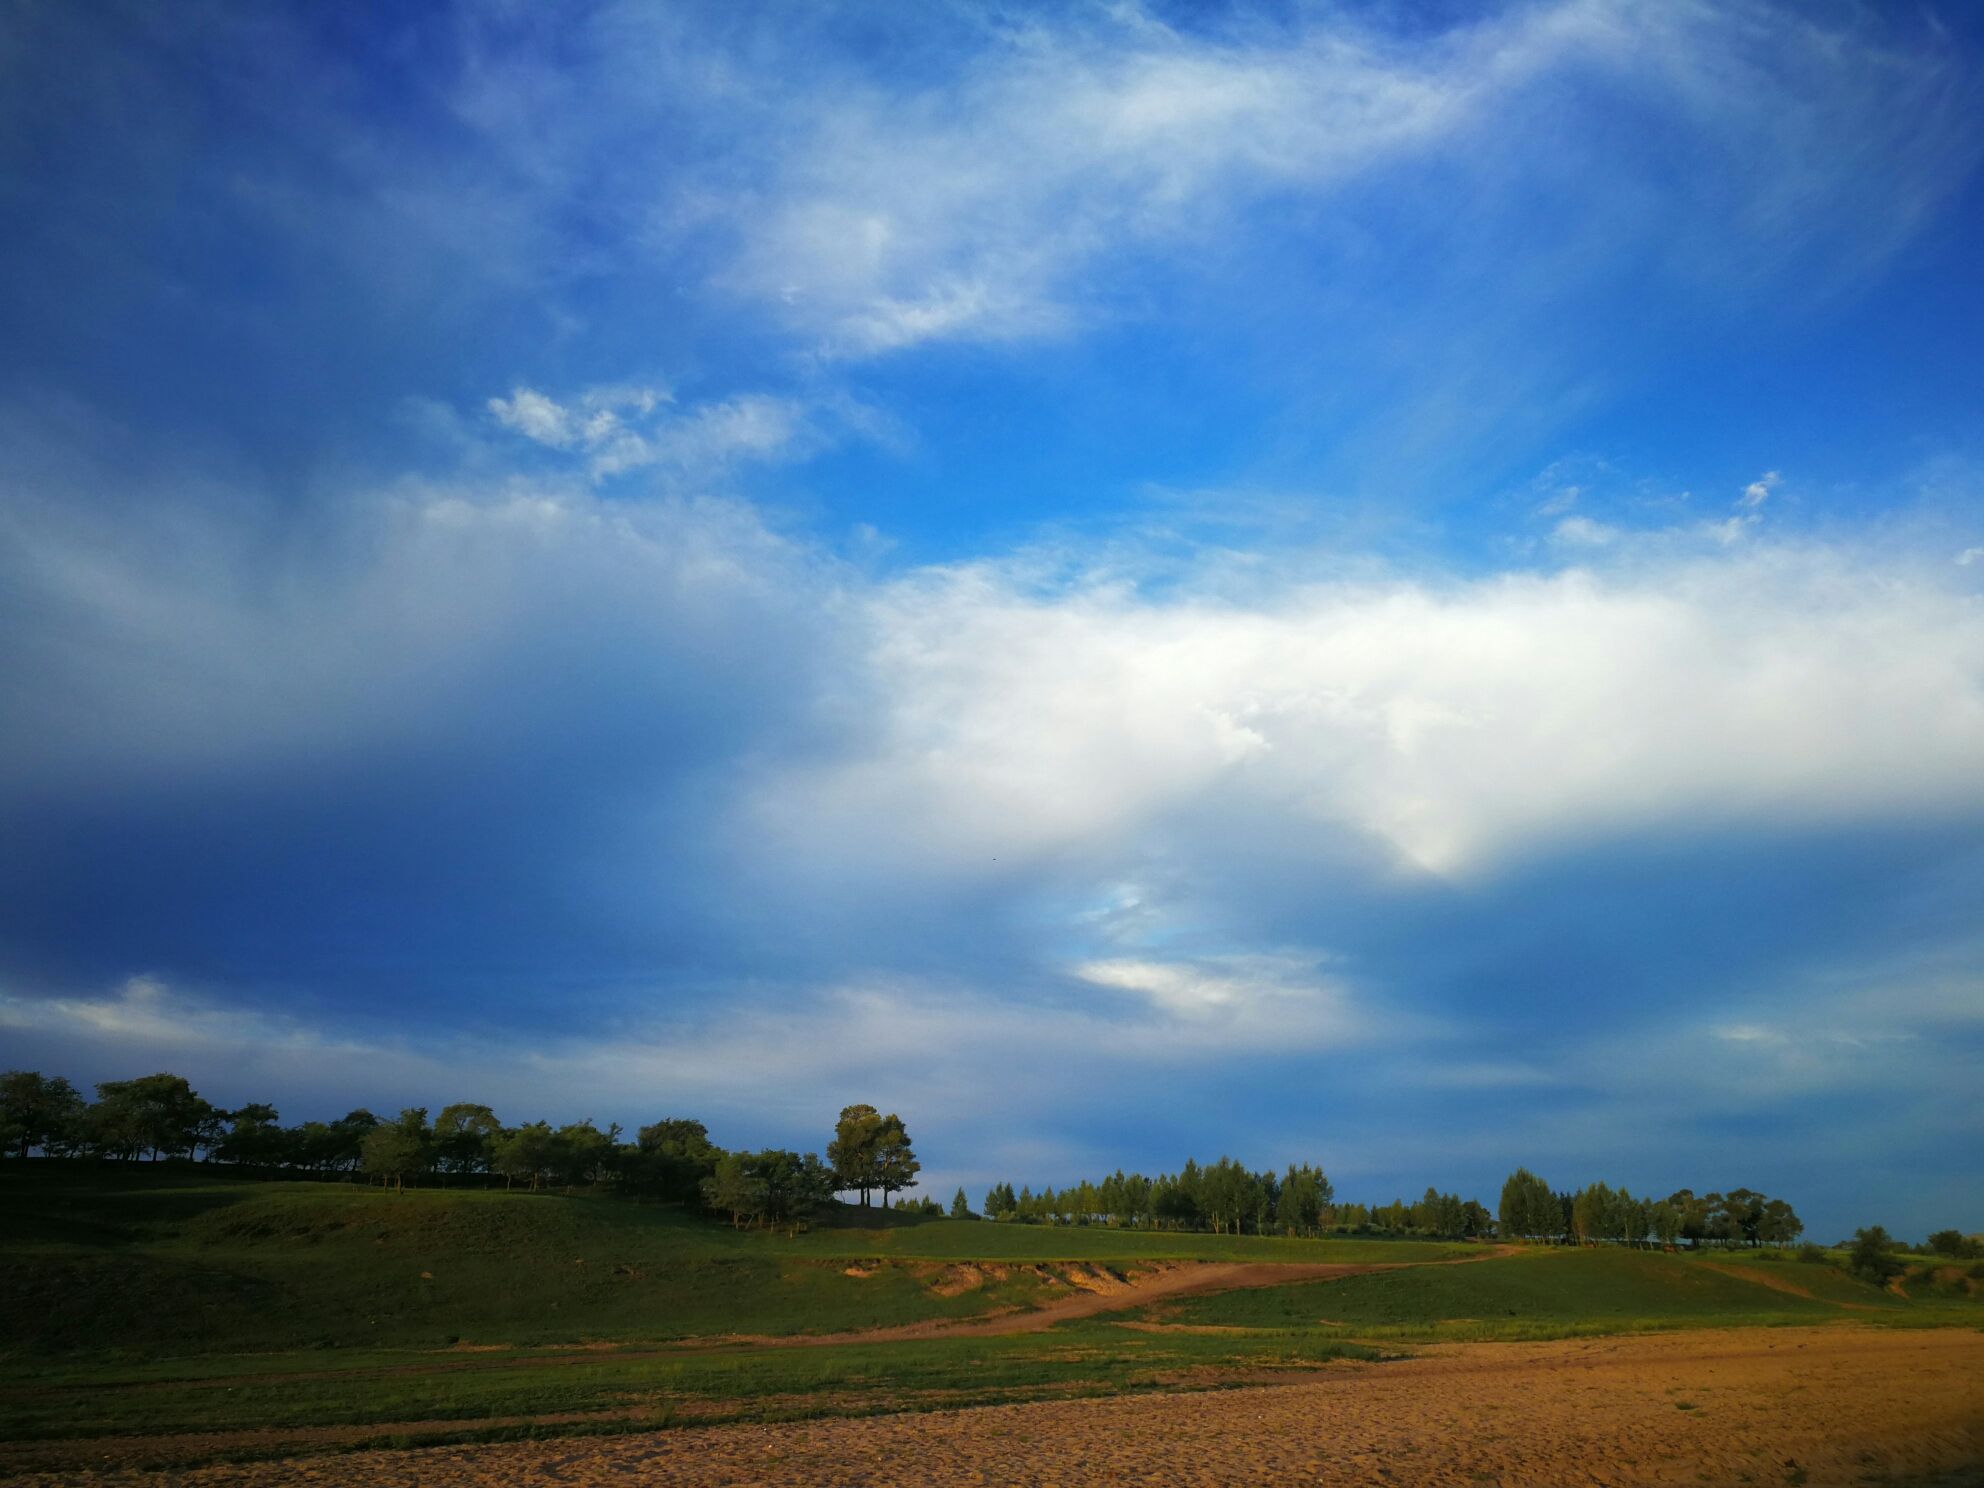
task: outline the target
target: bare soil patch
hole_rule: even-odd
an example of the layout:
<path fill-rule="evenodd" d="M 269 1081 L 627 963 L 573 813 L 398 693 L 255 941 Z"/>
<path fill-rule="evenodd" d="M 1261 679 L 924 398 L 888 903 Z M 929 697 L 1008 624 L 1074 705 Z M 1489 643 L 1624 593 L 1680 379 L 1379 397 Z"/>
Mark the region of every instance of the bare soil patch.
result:
<path fill-rule="evenodd" d="M 1972 1330 L 1877 1330 L 1844 1325 L 1824 1328 L 1724 1330 L 1540 1343 L 1439 1345 L 1403 1362 L 1322 1369 L 1296 1383 L 771 1425 L 693 1427 L 627 1436 L 343 1455 L 179 1470 L 170 1481 L 193 1488 L 259 1488 L 300 1483 L 339 1488 L 489 1488 L 523 1482 L 710 1487 L 778 1482 L 856 1488 L 907 1488 L 911 1485 L 1141 1482 L 1158 1484 L 1505 1485 L 1805 1484 L 1812 1488 L 1984 1471 L 1984 1335 Z M 35 1487 L 158 1482 L 139 1473 L 89 1471 L 18 1478 Z"/>

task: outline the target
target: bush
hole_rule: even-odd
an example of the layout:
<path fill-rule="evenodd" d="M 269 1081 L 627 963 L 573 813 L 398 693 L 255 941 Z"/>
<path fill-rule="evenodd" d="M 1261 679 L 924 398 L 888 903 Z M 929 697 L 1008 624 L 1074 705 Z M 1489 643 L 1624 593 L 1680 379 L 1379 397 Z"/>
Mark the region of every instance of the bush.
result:
<path fill-rule="evenodd" d="M 1817 1264 L 1824 1264 L 1829 1259 L 1824 1248 L 1815 1243 L 1807 1242 L 1799 1246 L 1796 1255 L 1797 1260 L 1804 1263 Z"/>
<path fill-rule="evenodd" d="M 1892 1257 L 1894 1242 L 1882 1226 L 1857 1229 L 1850 1253 L 1848 1267 L 1852 1274 L 1875 1285 L 1883 1285 L 1904 1271 L 1904 1266 Z"/>
<path fill-rule="evenodd" d="M 1955 1260 L 1976 1260 L 1984 1253 L 1976 1241 L 1952 1228 L 1929 1235 L 1926 1248 L 1931 1252 Z"/>

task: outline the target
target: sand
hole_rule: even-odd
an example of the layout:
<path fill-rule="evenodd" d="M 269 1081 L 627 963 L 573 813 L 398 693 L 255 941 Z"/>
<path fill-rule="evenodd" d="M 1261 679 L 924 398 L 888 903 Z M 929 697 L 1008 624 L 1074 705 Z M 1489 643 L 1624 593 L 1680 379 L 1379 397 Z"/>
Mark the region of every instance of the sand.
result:
<path fill-rule="evenodd" d="M 1046 1402 L 897 1416 L 687 1429 L 628 1436 L 305 1458 L 174 1471 L 168 1481 L 200 1488 L 302 1484 L 405 1488 L 493 1488 L 509 1484 L 668 1485 L 818 1484 L 870 1488 L 931 1484 L 1194 1484 L 1451 1485 L 1858 1484 L 1900 1481 L 1984 1482 L 1984 1333 L 1956 1329 L 1907 1331 L 1845 1327 L 1725 1330 L 1543 1343 L 1439 1345 L 1401 1362 L 1334 1366 L 1294 1383 L 1189 1393 Z M 27 1476 L 17 1481 L 36 1485 L 159 1482 L 121 1471 Z"/>

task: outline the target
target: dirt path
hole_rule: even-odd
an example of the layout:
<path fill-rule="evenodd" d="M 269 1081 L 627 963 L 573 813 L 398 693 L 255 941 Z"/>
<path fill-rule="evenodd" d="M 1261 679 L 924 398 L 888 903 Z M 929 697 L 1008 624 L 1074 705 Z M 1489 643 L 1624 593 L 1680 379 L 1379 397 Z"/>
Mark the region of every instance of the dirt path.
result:
<path fill-rule="evenodd" d="M 1283 1285 L 1419 1267 L 1470 1264 L 1515 1254 L 1519 1248 L 1499 1244 L 1475 1254 L 1442 1261 L 1360 1263 L 1290 1262 L 1187 1262 L 1148 1271 L 1114 1285 L 1073 1288 L 1068 1296 L 1040 1307 L 961 1319 L 941 1319 L 829 1334 L 768 1336 L 748 1335 L 710 1341 L 712 1346 L 744 1344 L 785 1347 L 965 1337 L 1006 1336 L 1044 1331 L 1060 1323 L 1189 1295 Z"/>
<path fill-rule="evenodd" d="M 1729 1330 L 1531 1344 L 1441 1345 L 1410 1361 L 1335 1367 L 1299 1383 L 1208 1392 L 1060 1401 L 910 1415 L 687 1429 L 632 1436 L 350 1455 L 207 1467 L 173 1474 L 187 1488 L 360 1488 L 479 1488 L 538 1483 L 725 1488 L 770 1482 L 838 1488 L 899 1488 L 927 1484 L 1301 1484 L 1419 1488 L 1730 1483 L 1837 1485 L 1984 1473 L 1984 1335 L 1972 1330 L 1882 1330 L 1837 1325 L 1824 1328 Z M 158 1482 L 139 1473 L 80 1473 L 19 1478 L 21 1488 Z"/>
<path fill-rule="evenodd" d="M 1039 1307 L 961 1319 L 943 1319 L 826 1334 L 738 1337 L 712 1341 L 718 1345 L 742 1343 L 779 1347 L 840 1345 L 940 1338 L 1004 1336 L 1045 1331 L 1064 1322 L 1189 1295 L 1324 1280 L 1405 1267 L 1416 1263 L 1233 1263 L 1199 1262 L 1148 1272 L 1109 1288 L 1072 1288 L 1068 1295 Z M 1460 1262 L 1430 1262 L 1416 1264 L 1456 1264 Z"/>

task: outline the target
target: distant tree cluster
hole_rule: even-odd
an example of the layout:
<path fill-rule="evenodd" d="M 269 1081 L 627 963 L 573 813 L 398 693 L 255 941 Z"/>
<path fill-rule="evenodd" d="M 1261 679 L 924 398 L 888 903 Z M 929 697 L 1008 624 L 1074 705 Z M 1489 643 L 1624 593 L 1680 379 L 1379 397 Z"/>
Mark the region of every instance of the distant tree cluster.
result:
<path fill-rule="evenodd" d="M 1316 1234 L 1329 1225 L 1333 1188 L 1319 1167 L 1293 1164 L 1280 1176 L 1270 1170 L 1257 1172 L 1224 1156 L 1217 1162 L 1203 1167 L 1189 1158 L 1178 1173 L 1154 1177 L 1119 1171 L 1097 1182 L 1085 1181 L 1058 1191 L 1048 1186 L 1037 1193 L 1025 1186 L 1016 1192 L 1008 1181 L 994 1184 L 988 1192 L 983 1209 L 988 1219 L 1030 1223 L 1093 1224 L 1237 1234 L 1242 1232 Z"/>
<path fill-rule="evenodd" d="M 617 1123 L 602 1130 L 590 1120 L 554 1126 L 544 1120 L 506 1126 L 488 1105 L 457 1102 L 430 1120 L 428 1107 L 407 1107 L 388 1120 L 360 1108 L 334 1121 L 283 1126 L 275 1106 L 258 1102 L 228 1111 L 201 1098 L 183 1077 L 167 1073 L 98 1084 L 95 1102 L 85 1100 L 66 1079 L 28 1070 L 0 1074 L 0 1153 L 122 1161 L 192 1158 L 260 1172 L 325 1178 L 362 1176 L 398 1190 L 423 1183 L 492 1183 L 527 1189 L 609 1186 L 632 1195 L 680 1204 L 700 1204 L 740 1225 L 791 1226 L 841 1191 L 879 1192 L 884 1200 L 915 1186 L 920 1167 L 901 1117 L 858 1105 L 844 1109 L 829 1148 L 833 1161 L 781 1149 L 728 1152 L 713 1143 L 703 1122 L 675 1117 L 641 1127 L 629 1142 Z M 941 1212 L 928 1200 L 917 1211 Z"/>
<path fill-rule="evenodd" d="M 871 1193 L 879 1192 L 886 1209 L 891 1195 L 915 1186 L 920 1164 L 913 1153 L 902 1119 L 894 1114 L 882 1115 L 872 1105 L 856 1104 L 843 1108 L 827 1150 L 834 1192 L 858 1192 L 861 1207 L 868 1207 Z"/>
<path fill-rule="evenodd" d="M 1572 1193 L 1555 1192 L 1528 1169 L 1518 1169 L 1504 1183 L 1498 1212 L 1499 1234 L 1505 1239 L 1672 1246 L 1683 1239 L 1691 1244 L 1786 1245 L 1803 1233 L 1803 1224 L 1788 1202 L 1744 1188 L 1698 1196 L 1688 1188 L 1662 1199 L 1635 1197 L 1624 1188 L 1596 1182 Z"/>

